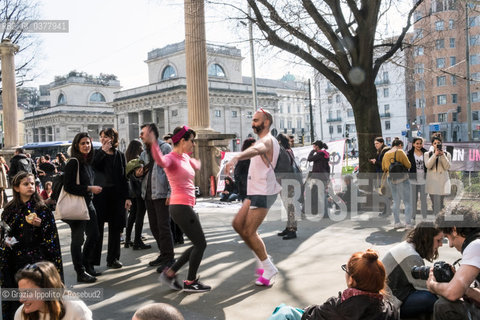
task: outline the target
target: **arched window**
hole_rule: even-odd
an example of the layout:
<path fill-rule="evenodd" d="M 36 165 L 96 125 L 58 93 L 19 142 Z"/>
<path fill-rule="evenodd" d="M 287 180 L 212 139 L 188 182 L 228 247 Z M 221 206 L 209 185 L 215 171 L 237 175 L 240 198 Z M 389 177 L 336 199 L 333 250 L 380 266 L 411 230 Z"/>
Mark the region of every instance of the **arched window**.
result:
<path fill-rule="evenodd" d="M 223 68 L 218 64 L 211 64 L 208 69 L 208 76 L 218 77 L 225 78 L 226 76 Z"/>
<path fill-rule="evenodd" d="M 57 103 L 58 105 L 62 105 L 66 103 L 66 101 L 65 97 L 63 93 L 62 93 L 58 96 Z"/>
<path fill-rule="evenodd" d="M 168 67 L 165 67 L 162 73 L 161 80 L 167 80 L 173 78 L 175 78 L 177 76 L 174 68 L 170 65 L 166 66 Z"/>
<path fill-rule="evenodd" d="M 99 92 L 94 92 L 90 97 L 89 101 L 92 102 L 106 102 L 104 95 Z"/>

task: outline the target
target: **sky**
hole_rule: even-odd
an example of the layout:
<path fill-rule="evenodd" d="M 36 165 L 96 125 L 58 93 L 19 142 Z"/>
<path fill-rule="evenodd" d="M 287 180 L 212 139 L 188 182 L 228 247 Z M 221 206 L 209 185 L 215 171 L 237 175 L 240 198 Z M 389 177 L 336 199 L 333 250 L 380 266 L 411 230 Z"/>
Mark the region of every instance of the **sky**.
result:
<path fill-rule="evenodd" d="M 172 43 L 184 41 L 184 0 L 84 0 L 80 1 L 66 0 L 42 0 L 40 4 L 40 18 L 46 20 L 69 20 L 69 33 L 49 33 L 37 34 L 41 44 L 35 58 L 35 72 L 37 76 L 34 81 L 26 84 L 26 86 L 36 86 L 52 82 L 55 76 L 64 75 L 73 70 L 80 71 L 96 76 L 101 73 L 117 75 L 123 90 L 148 84 L 148 72 L 146 63 L 147 53 L 153 49 L 160 48 Z M 235 46 L 241 49 L 243 57 L 242 70 L 244 76 L 251 76 L 247 27 L 237 22 L 227 21 L 221 7 L 206 4 L 206 32 L 207 42 Z M 291 63 L 288 57 L 279 58 L 267 53 L 256 45 L 256 77 L 279 79 L 288 72 L 297 75 L 305 75 L 305 69 Z"/>
<path fill-rule="evenodd" d="M 184 40 L 183 0 L 138 0 L 134 1 L 116 0 L 84 0 L 80 1 L 64 0 L 46 0 L 41 2 L 40 13 L 41 19 L 50 20 L 69 20 L 69 33 L 46 33 L 37 35 L 41 41 L 40 50 L 36 57 L 35 70 L 38 75 L 34 82 L 26 86 L 34 86 L 51 83 L 56 75 L 64 75 L 73 70 L 86 72 L 95 76 L 101 73 L 116 74 L 124 90 L 148 84 L 148 73 L 145 61 L 150 50 L 161 47 Z M 221 14 L 207 5 L 206 12 L 206 28 L 207 42 L 236 46 L 240 48 L 244 57 L 243 70 L 244 76 L 250 76 L 250 69 L 248 43 L 243 39 L 238 38 L 239 30 L 234 30 L 236 25 L 225 21 Z M 264 62 L 259 56 L 257 76 L 273 78 L 279 78 L 287 72 L 284 68 L 278 68 L 274 71 L 270 68 L 263 68 Z M 246 36 L 246 26 L 239 25 L 243 30 Z"/>

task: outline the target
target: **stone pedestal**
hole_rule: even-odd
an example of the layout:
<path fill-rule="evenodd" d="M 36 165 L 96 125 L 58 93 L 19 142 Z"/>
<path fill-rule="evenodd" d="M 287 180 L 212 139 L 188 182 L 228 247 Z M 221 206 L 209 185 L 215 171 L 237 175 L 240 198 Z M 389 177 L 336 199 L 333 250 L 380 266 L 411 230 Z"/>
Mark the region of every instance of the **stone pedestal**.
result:
<path fill-rule="evenodd" d="M 208 196 L 210 189 L 210 184 L 211 176 L 216 177 L 219 169 L 220 157 L 219 159 L 220 152 L 219 148 L 228 146 L 228 139 L 232 139 L 236 136 L 233 134 L 222 134 L 211 129 L 210 122 L 209 94 L 208 89 L 207 59 L 205 29 L 204 6 L 204 0 L 184 0 L 185 20 L 185 40 L 186 62 L 187 94 L 188 118 L 188 124 L 197 134 L 194 157 L 200 160 L 202 164 L 202 168 L 196 175 L 196 179 L 195 184 L 200 187 L 200 191 L 203 196 Z"/>
<path fill-rule="evenodd" d="M 1 72 L 2 74 L 2 92 L 3 114 L 4 145 L 4 149 L 12 149 L 18 146 L 18 129 L 17 106 L 17 98 L 15 74 L 14 54 L 19 51 L 19 46 L 14 44 L 8 39 L 4 39 L 0 45 Z"/>

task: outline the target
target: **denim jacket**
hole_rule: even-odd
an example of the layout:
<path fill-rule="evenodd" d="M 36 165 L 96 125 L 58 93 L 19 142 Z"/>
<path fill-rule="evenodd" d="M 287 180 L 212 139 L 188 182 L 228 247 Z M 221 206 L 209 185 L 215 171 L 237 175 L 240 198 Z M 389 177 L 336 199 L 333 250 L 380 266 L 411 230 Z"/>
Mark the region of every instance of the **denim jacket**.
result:
<path fill-rule="evenodd" d="M 170 197 L 170 188 L 168 180 L 164 169 L 156 164 L 154 164 L 152 168 L 151 185 L 152 194 L 151 196 L 152 200 L 162 199 Z M 170 145 L 158 138 L 158 143 L 163 155 L 169 154 L 172 150 Z M 144 200 L 146 197 L 146 193 L 148 178 L 147 174 L 142 181 L 141 190 L 141 195 Z M 146 150 L 141 153 L 140 158 L 144 163 L 145 167 L 151 161 Z"/>

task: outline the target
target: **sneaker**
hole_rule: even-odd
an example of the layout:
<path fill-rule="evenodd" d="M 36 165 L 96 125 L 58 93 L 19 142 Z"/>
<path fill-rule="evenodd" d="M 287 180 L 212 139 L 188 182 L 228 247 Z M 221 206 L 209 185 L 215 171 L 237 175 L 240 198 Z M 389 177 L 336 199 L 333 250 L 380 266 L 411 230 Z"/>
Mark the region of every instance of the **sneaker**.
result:
<path fill-rule="evenodd" d="M 183 291 L 188 292 L 204 292 L 209 291 L 211 290 L 211 286 L 206 285 L 200 282 L 198 278 L 191 283 L 192 284 L 187 284 L 185 280 L 183 286 Z"/>
<path fill-rule="evenodd" d="M 400 223 L 395 223 L 393 227 L 394 229 L 398 229 L 406 227 L 401 223 L 399 222 Z"/>
<path fill-rule="evenodd" d="M 168 269 L 169 268 L 165 268 L 163 272 L 160 274 L 159 279 L 160 282 L 166 285 L 173 290 L 179 291 L 183 289 L 178 281 L 176 276 L 170 277 L 166 274 L 166 272 Z"/>

